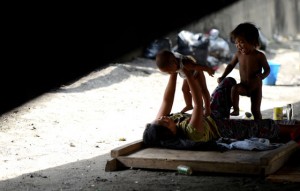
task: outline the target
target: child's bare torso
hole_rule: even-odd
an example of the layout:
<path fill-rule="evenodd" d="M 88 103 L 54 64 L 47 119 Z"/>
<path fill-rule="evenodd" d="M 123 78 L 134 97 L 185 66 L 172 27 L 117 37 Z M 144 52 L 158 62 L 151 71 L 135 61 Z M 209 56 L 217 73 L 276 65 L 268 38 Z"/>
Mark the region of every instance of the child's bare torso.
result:
<path fill-rule="evenodd" d="M 257 89 L 262 87 L 262 82 L 261 78 L 257 77 L 258 74 L 262 73 L 262 65 L 259 54 L 263 54 L 257 51 L 254 51 L 253 53 L 245 55 L 246 54 L 239 54 L 238 57 L 239 63 L 240 83 L 242 85 L 246 88 L 248 93 L 251 94 L 251 92 Z"/>

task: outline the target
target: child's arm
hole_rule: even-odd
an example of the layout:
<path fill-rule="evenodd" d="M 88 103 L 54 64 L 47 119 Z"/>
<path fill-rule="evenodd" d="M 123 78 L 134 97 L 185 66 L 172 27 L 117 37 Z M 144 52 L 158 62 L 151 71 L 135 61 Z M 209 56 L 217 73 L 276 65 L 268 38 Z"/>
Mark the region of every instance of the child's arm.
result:
<path fill-rule="evenodd" d="M 189 122 L 189 124 L 199 132 L 203 132 L 204 131 L 203 122 L 203 104 L 202 93 L 200 85 L 197 81 L 197 79 L 193 77 L 190 72 L 187 72 L 184 68 L 184 72 L 185 72 L 187 78 L 186 78 L 191 91 L 192 97 L 194 104 L 194 109 L 193 109 L 191 118 Z"/>
<path fill-rule="evenodd" d="M 157 114 L 156 119 L 157 119 L 163 116 L 169 115 L 171 112 L 174 100 L 176 87 L 177 77 L 177 73 L 172 73 L 174 74 L 170 74 L 168 83 L 165 90 L 162 102 L 158 113 Z"/>
<path fill-rule="evenodd" d="M 197 64 L 195 59 L 191 56 L 185 56 L 183 60 L 185 68 L 188 70 L 202 71 L 206 71 L 209 75 L 213 77 L 213 76 L 215 72 L 211 67 L 206 66 L 202 66 L 199 64 Z"/>
<path fill-rule="evenodd" d="M 270 67 L 266 58 L 264 54 L 262 53 L 261 52 L 260 59 L 262 65 L 263 71 L 263 73 L 257 74 L 257 78 L 258 77 L 262 80 L 268 76 L 270 72 Z"/>
<path fill-rule="evenodd" d="M 226 67 L 221 77 L 219 77 L 217 81 L 218 81 L 219 84 L 232 70 L 233 70 L 238 62 L 238 58 L 237 53 L 236 53 L 231 61 Z"/>
<path fill-rule="evenodd" d="M 207 87 L 206 80 L 204 73 L 202 71 L 198 73 L 199 82 L 201 89 L 204 102 L 205 111 L 204 112 L 204 116 L 210 116 L 211 112 L 210 103 L 210 94 Z"/>
<path fill-rule="evenodd" d="M 206 66 L 202 66 L 198 64 L 195 64 L 191 66 L 192 70 L 195 70 L 199 72 L 202 71 L 200 72 L 204 71 L 208 73 L 209 75 L 213 77 L 215 72 L 215 70 L 213 70 L 213 68 Z"/>

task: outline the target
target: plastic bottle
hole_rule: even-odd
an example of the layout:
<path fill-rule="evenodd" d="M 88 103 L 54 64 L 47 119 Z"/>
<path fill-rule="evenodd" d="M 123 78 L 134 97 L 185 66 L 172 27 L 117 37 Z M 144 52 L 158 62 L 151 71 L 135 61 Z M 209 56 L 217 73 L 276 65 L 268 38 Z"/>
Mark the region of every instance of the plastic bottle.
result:
<path fill-rule="evenodd" d="M 292 104 L 287 104 L 286 109 L 287 120 L 292 120 L 293 118 L 293 109 Z"/>

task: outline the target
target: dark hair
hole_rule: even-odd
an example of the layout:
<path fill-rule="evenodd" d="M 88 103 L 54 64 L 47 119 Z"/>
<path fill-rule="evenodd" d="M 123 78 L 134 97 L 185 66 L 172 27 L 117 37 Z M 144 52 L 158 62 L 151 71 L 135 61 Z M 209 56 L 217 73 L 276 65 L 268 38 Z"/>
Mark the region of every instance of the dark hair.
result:
<path fill-rule="evenodd" d="M 175 136 L 167 127 L 155 124 L 152 124 L 148 123 L 144 131 L 143 136 L 143 142 L 146 147 L 158 147 L 171 149 L 184 150 L 221 150 L 221 151 L 226 149 L 225 147 L 221 147 L 217 145 L 216 141 L 200 142 L 195 142 L 184 137 L 184 136 L 183 132 L 181 132 L 180 128 L 178 132 Z"/>
<path fill-rule="evenodd" d="M 233 44 L 235 40 L 238 37 L 243 37 L 248 43 L 252 44 L 257 47 L 258 46 L 260 45 L 259 36 L 259 31 L 257 27 L 252 23 L 248 22 L 246 22 L 238 25 L 230 34 L 230 39 Z"/>
<path fill-rule="evenodd" d="M 158 68 L 163 69 L 169 66 L 169 64 L 175 56 L 174 55 L 171 51 L 167 50 L 163 50 L 159 52 L 156 56 L 156 63 L 158 67 Z"/>
<path fill-rule="evenodd" d="M 173 139 L 175 135 L 166 127 L 161 125 L 159 125 L 152 123 L 148 123 L 146 126 L 146 127 L 143 134 L 143 141 L 146 146 L 153 147 L 157 147 L 161 146 L 161 141 L 164 141 L 169 139 Z"/>

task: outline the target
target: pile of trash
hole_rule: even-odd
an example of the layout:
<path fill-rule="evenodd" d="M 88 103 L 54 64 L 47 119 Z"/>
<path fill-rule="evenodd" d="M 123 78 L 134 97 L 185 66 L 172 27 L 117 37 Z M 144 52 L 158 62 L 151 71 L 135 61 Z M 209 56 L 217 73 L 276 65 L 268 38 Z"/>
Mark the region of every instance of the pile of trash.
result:
<path fill-rule="evenodd" d="M 180 53 L 184 55 L 192 55 L 196 59 L 197 63 L 201 65 L 205 65 L 217 70 L 220 65 L 223 64 L 229 63 L 237 49 L 230 41 L 220 37 L 219 30 L 212 28 L 208 34 L 202 33 L 195 33 L 185 30 L 180 31 L 177 36 L 177 44 L 173 47 L 171 41 L 168 37 L 164 38 L 158 39 L 153 42 L 145 49 L 144 54 L 146 58 L 154 59 L 157 53 L 162 50 L 168 50 Z M 267 41 L 265 37 L 260 33 L 260 41 L 261 45 L 260 49 L 265 50 L 267 45 Z"/>

